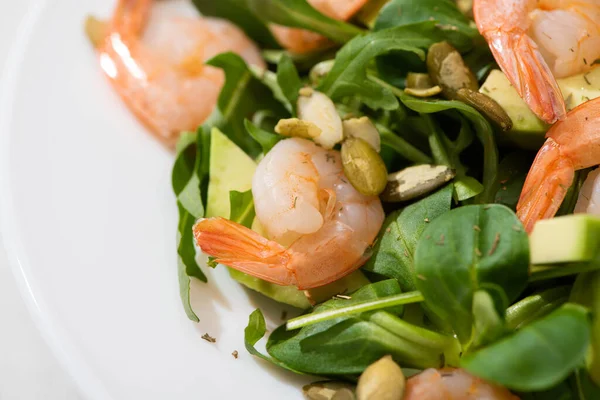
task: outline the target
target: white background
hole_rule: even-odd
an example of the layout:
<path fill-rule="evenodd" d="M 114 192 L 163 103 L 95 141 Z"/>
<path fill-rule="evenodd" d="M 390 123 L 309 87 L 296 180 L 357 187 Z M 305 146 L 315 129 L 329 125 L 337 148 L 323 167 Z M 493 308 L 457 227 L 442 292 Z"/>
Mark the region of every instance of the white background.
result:
<path fill-rule="evenodd" d="M 0 240 L 0 400 L 81 400 L 71 380 L 58 364 L 34 324 L 22 300 L 6 258 L 3 246 Z M 33 0 L 0 0 L 0 74 L 4 67 L 9 50 L 14 40 L 19 24 Z"/>

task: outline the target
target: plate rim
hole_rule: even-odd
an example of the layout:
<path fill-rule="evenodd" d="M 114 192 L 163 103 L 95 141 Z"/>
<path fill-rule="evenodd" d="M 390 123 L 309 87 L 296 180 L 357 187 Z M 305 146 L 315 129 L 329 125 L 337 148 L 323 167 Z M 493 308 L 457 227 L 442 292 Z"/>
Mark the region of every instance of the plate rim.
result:
<path fill-rule="evenodd" d="M 73 345 L 67 340 L 62 328 L 48 317 L 43 303 L 37 300 L 35 285 L 27 272 L 27 262 L 22 247 L 19 230 L 13 216 L 13 198 L 9 180 L 11 170 L 8 153 L 15 93 L 20 76 L 18 67 L 24 60 L 37 24 L 48 3 L 48 0 L 32 0 L 17 28 L 14 42 L 9 47 L 4 67 L 0 72 L 0 194 L 0 238 L 6 254 L 7 263 L 30 316 L 35 327 L 66 374 L 76 386 L 78 394 L 88 399 L 99 400 L 110 400 L 111 396 L 104 385 L 94 374 L 89 364 L 82 359 Z"/>

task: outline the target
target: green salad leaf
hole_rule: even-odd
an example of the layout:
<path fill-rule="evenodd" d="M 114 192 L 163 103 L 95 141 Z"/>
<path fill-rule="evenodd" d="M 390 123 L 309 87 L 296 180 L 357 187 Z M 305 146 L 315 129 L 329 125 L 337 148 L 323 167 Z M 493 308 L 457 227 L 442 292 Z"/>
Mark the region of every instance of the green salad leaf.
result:
<path fill-rule="evenodd" d="M 444 39 L 448 41 L 461 52 L 471 49 L 473 45 L 473 39 L 479 36 L 479 32 L 459 10 L 453 0 L 421 0 L 418 2 L 411 0 L 392 0 L 384 6 L 379 15 L 375 24 L 376 31 L 393 27 L 405 25 L 432 20 L 437 22 L 437 28 L 441 30 Z"/>
<path fill-rule="evenodd" d="M 495 189 L 497 184 L 498 164 L 498 151 L 495 140 L 493 129 L 489 122 L 478 111 L 466 104 L 458 101 L 436 100 L 426 100 L 406 95 L 403 91 L 395 90 L 395 92 L 399 97 L 405 106 L 412 110 L 422 114 L 427 114 L 438 113 L 453 110 L 459 113 L 469 121 L 475 132 L 475 135 L 479 140 L 483 147 L 483 184 L 484 188 L 481 197 L 481 202 L 491 202 L 495 193 Z M 451 154 L 455 154 L 465 148 L 470 141 L 468 139 L 468 133 L 463 133 L 463 137 L 459 136 L 456 141 L 450 144 L 441 142 L 440 146 L 444 146 Z M 448 160 L 457 166 L 457 161 Z"/>
<path fill-rule="evenodd" d="M 550 314 L 526 326 L 512 335 L 476 352 L 462 358 L 461 366 L 476 375 L 509 388 L 524 391 L 544 390 L 553 387 L 565 379 L 580 366 L 583 365 L 590 341 L 590 326 L 587 309 L 576 304 L 566 304 Z"/>
<path fill-rule="evenodd" d="M 206 188 L 208 176 L 208 153 L 210 146 L 210 134 L 207 127 L 200 127 L 196 133 L 185 133 L 181 135 L 177 145 L 177 155 L 172 174 L 172 184 L 177 200 L 179 219 L 177 235 L 178 273 L 180 288 L 180 294 L 185 312 L 189 319 L 195 322 L 200 321 L 190 305 L 190 278 L 194 277 L 206 283 L 207 279 L 197 263 L 192 228 L 196 220 L 204 215 L 204 206 L 206 199 Z"/>
<path fill-rule="evenodd" d="M 453 347 L 454 339 L 406 323 L 396 316 L 403 308 L 395 307 L 385 311 L 368 312 L 360 314 L 344 315 L 306 326 L 298 331 L 287 331 L 285 325 L 274 330 L 267 343 L 267 350 L 271 356 L 293 368 L 311 374 L 334 375 L 344 375 L 361 373 L 367 366 L 384 355 L 389 354 L 402 365 L 420 367 L 440 366 L 444 352 Z M 316 307 L 314 314 L 346 307 L 365 302 L 400 294 L 400 289 L 396 280 L 387 280 L 365 286 L 351 295 L 349 299 L 332 299 Z"/>
<path fill-rule="evenodd" d="M 591 344 L 586 365 L 589 377 L 594 383 L 600 387 L 600 271 L 581 273 L 577 278 L 573 286 L 571 294 L 571 301 L 582 305 L 588 308 L 593 314 Z"/>
<path fill-rule="evenodd" d="M 244 124 L 248 133 L 255 141 L 259 143 L 263 150 L 263 154 L 267 153 L 281 140 L 285 138 L 280 135 L 274 133 L 268 132 L 260 128 L 251 122 L 245 119 Z"/>
<path fill-rule="evenodd" d="M 461 343 L 466 344 L 472 339 L 473 323 L 473 297 L 476 291 L 485 290 L 493 296 L 498 312 L 503 313 L 509 302 L 514 301 L 527 284 L 529 272 L 529 245 L 528 238 L 517 216 L 507 207 L 499 205 L 478 205 L 459 207 L 442 215 L 430 223 L 422 235 L 416 249 L 414 262 L 417 276 L 416 285 L 425 298 L 425 304 L 444 320 L 449 320 Z"/>
<path fill-rule="evenodd" d="M 431 222 L 451 209 L 453 185 L 450 184 L 425 198 L 400 210 L 394 212 L 388 215 L 376 240 L 373 249 L 373 255 L 363 267 L 363 269 L 374 272 L 389 278 L 397 279 L 403 291 L 409 291 L 416 290 L 414 263 L 414 256 L 417 244 L 423 232 Z"/>
<path fill-rule="evenodd" d="M 391 110 L 398 108 L 398 101 L 394 95 L 389 89 L 367 79 L 367 69 L 374 58 L 380 55 L 396 51 L 412 52 L 422 59 L 425 60 L 425 50 L 438 39 L 434 21 L 392 28 L 356 37 L 345 45 L 336 55 L 334 66 L 317 89 L 328 95 L 332 100 L 337 101 L 350 96 L 358 98 L 371 108 Z"/>
<path fill-rule="evenodd" d="M 223 69 L 226 79 L 218 100 L 217 106 L 204 125 L 219 128 L 235 143 L 245 152 L 252 157 L 256 157 L 260 152 L 260 147 L 247 133 L 244 123 L 244 118 L 251 118 L 256 111 L 264 109 L 272 110 L 275 114 L 283 117 L 287 115 L 287 111 L 274 97 L 270 89 L 257 79 L 241 57 L 232 52 L 219 54 L 210 60 L 206 64 Z"/>
<path fill-rule="evenodd" d="M 339 43 L 344 43 L 363 32 L 360 28 L 350 24 L 327 17 L 315 9 L 305 0 L 246 0 L 250 8 L 256 15 L 260 15 L 264 20 L 273 23 L 286 26 L 300 28 L 319 33 Z"/>
<path fill-rule="evenodd" d="M 283 94 L 291 106 L 294 115 L 296 115 L 296 107 L 300 89 L 302 88 L 302 83 L 298 74 L 298 72 L 292 60 L 288 55 L 285 55 L 280 58 L 277 68 L 277 82 L 281 89 Z"/>
<path fill-rule="evenodd" d="M 230 191 L 230 220 L 238 223 L 250 229 L 255 217 L 255 213 L 252 190 L 245 191 L 247 192 Z"/>
<path fill-rule="evenodd" d="M 270 362 L 283 368 L 302 375 L 303 373 L 292 368 L 276 359 L 262 353 L 256 349 L 256 345 L 264 336 L 266 332 L 266 325 L 264 317 L 260 309 L 257 309 L 251 313 L 248 324 L 244 331 L 244 340 L 246 349 L 249 353 L 266 361 Z"/>
<path fill-rule="evenodd" d="M 261 14 L 256 14 L 251 11 L 247 0 L 191 0 L 202 15 L 222 18 L 230 21 L 239 27 L 252 39 L 261 46 L 269 48 L 278 48 L 279 46 L 277 42 L 266 25 L 259 16 Z"/>

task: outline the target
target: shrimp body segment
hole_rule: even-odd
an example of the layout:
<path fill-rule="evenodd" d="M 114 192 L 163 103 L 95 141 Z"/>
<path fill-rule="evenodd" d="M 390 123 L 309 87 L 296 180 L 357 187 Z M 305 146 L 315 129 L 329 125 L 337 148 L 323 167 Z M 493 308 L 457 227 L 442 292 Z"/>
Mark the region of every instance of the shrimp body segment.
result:
<path fill-rule="evenodd" d="M 220 218 L 201 219 L 194 227 L 195 241 L 204 253 L 217 258 L 217 262 L 229 266 L 267 281 L 282 285 L 294 285 L 303 290 L 321 286 L 334 281 L 354 271 L 366 261 L 365 253 L 376 237 L 382 225 L 385 216 L 379 198 L 361 195 L 344 177 L 339 152 L 326 150 L 305 139 L 291 138 L 278 143 L 259 164 L 254 176 L 252 188 L 257 218 L 271 239 L 267 239 L 251 230 L 233 222 Z"/>
<path fill-rule="evenodd" d="M 283 26 L 273 24 L 270 28 L 279 43 L 291 52 L 301 54 L 315 51 L 327 46 L 330 42 L 327 38 L 317 33 L 302 29 Z M 362 8 L 369 0 L 308 0 L 308 3 L 314 8 L 323 14 L 331 18 L 344 21 L 348 20 Z"/>
<path fill-rule="evenodd" d="M 475 0 L 473 9 L 478 28 L 487 41 L 498 63 L 519 94 L 539 117 L 550 124 L 565 118 L 566 112 L 565 102 L 556 79 L 573 75 L 590 69 L 594 60 L 600 57 L 600 2 L 596 0 Z"/>
<path fill-rule="evenodd" d="M 519 398 L 506 389 L 473 376 L 461 369 L 444 368 L 440 370 L 432 369 L 428 369 L 408 379 L 407 382 L 404 400 L 519 400 Z"/>
<path fill-rule="evenodd" d="M 531 232 L 537 220 L 554 217 L 573 181 L 575 170 L 587 168 L 600 164 L 600 98 L 584 103 L 567 114 L 567 118 L 551 127 L 546 136 L 547 140 L 538 153 L 526 179 L 517 207 L 517 214 L 525 226 L 527 232 Z"/>
<path fill-rule="evenodd" d="M 97 47 L 101 67 L 115 89 L 135 115 L 160 139 L 170 146 L 174 145 L 181 131 L 196 129 L 212 112 L 224 81 L 222 70 L 204 65 L 205 61 L 220 53 L 230 51 L 238 53 L 249 63 L 264 66 L 258 48 L 234 25 L 221 19 L 193 17 L 164 12 L 163 7 L 152 0 L 119 0 L 106 36 Z"/>

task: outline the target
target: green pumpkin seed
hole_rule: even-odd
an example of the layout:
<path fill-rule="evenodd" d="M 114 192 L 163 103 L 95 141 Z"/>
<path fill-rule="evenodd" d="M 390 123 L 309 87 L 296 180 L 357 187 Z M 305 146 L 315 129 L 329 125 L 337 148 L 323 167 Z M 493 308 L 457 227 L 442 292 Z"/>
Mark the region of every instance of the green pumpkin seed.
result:
<path fill-rule="evenodd" d="M 427 57 L 427 68 L 433 83 L 440 86 L 445 97 L 452 100 L 456 99 L 456 93 L 459 89 L 466 88 L 477 92 L 479 85 L 476 77 L 466 64 L 458 51 L 451 45 L 447 42 L 440 42 L 430 46 Z"/>
<path fill-rule="evenodd" d="M 350 137 L 342 143 L 341 156 L 344 173 L 354 188 L 364 195 L 371 196 L 379 195 L 385 188 L 387 184 L 387 171 L 384 163 L 380 155 L 363 139 Z"/>
<path fill-rule="evenodd" d="M 504 131 L 508 131 L 512 129 L 513 123 L 510 117 L 502 107 L 495 100 L 483 93 L 477 91 L 473 91 L 469 89 L 464 88 L 457 91 L 456 95 L 456 99 L 470 105 L 486 116 L 498 125 Z"/>
<path fill-rule="evenodd" d="M 402 400 L 405 392 L 406 380 L 400 367 L 394 361 L 389 355 L 382 358 L 369 366 L 360 377 L 357 386 L 357 396 L 358 400 Z"/>
<path fill-rule="evenodd" d="M 456 174 L 454 170 L 446 166 L 440 166 L 424 164 L 407 168 L 389 175 L 387 186 L 380 196 L 383 201 L 388 202 L 399 202 L 408 201 L 420 197 L 437 189 L 454 178 Z"/>
<path fill-rule="evenodd" d="M 415 89 L 427 89 L 433 87 L 434 85 L 429 74 L 425 73 L 417 73 L 411 72 L 407 74 L 406 83 L 406 88 Z"/>
<path fill-rule="evenodd" d="M 307 400 L 356 400 L 354 392 L 354 386 L 344 382 L 328 381 L 324 381 L 320 382 L 316 382 L 303 387 L 303 394 Z"/>
<path fill-rule="evenodd" d="M 313 139 L 321 135 L 321 129 L 314 124 L 308 121 L 301 120 L 297 118 L 291 118 L 287 119 L 283 119 L 279 120 L 275 128 L 275 132 L 283 136 L 292 137 L 298 137 L 308 139 Z"/>

